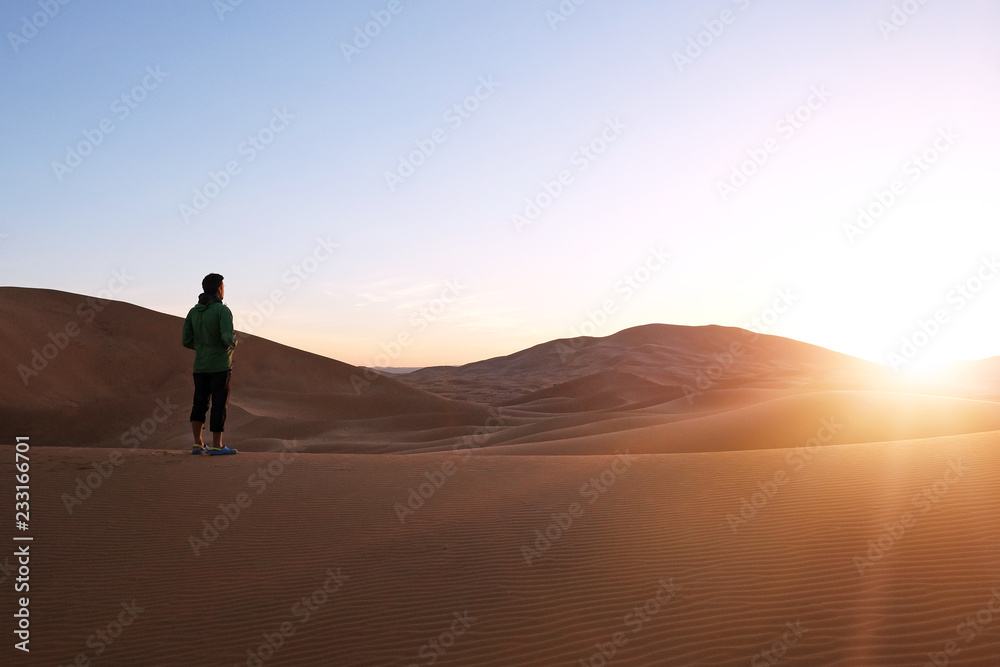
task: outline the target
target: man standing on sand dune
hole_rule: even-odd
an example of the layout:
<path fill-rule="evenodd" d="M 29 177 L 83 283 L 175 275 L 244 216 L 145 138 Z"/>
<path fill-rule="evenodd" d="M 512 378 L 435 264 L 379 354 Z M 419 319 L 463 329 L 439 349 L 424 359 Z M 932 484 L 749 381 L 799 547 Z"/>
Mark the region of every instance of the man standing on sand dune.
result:
<path fill-rule="evenodd" d="M 237 450 L 221 445 L 228 402 L 233 353 L 237 343 L 233 329 L 233 317 L 229 308 L 223 304 L 224 290 L 223 276 L 212 272 L 202 280 L 203 293 L 199 297 L 198 304 L 190 310 L 184 322 L 182 342 L 185 347 L 195 350 L 194 371 L 193 375 L 195 387 L 192 412 L 190 417 L 194 439 L 192 454 L 206 453 L 213 455 L 236 454 Z M 213 438 L 212 447 L 206 447 L 201 437 L 210 400 L 211 414 L 210 428 Z"/>

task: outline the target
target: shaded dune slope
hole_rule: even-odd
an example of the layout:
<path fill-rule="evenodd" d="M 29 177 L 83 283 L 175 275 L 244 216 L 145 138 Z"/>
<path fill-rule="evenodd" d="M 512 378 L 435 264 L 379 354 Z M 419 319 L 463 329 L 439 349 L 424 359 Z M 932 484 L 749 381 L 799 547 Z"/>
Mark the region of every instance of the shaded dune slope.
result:
<path fill-rule="evenodd" d="M 170 408 L 172 414 L 144 439 L 142 446 L 185 446 L 190 438 L 186 415 L 190 412 L 192 352 L 180 346 L 182 319 L 122 302 L 96 302 L 84 296 L 48 290 L 0 287 L 0 301 L 6 321 L 0 329 L 0 366 L 4 375 L 0 387 L 0 418 L 14 430 L 31 433 L 41 441 L 59 445 L 121 446 L 121 434 Z M 364 373 L 356 367 L 246 334 L 241 334 L 234 364 L 229 429 L 239 430 L 240 446 L 264 450 L 282 440 L 324 441 L 345 420 L 372 420 L 410 415 L 432 415 L 437 427 L 451 426 L 461 432 L 473 430 L 489 417 L 483 406 L 440 397 L 388 378 Z M 78 334 L 65 338 L 63 350 L 54 347 L 69 323 L 76 323 Z M 32 352 L 53 356 L 38 373 L 27 373 L 43 365 Z M 404 423 L 404 432 L 414 430 Z"/>

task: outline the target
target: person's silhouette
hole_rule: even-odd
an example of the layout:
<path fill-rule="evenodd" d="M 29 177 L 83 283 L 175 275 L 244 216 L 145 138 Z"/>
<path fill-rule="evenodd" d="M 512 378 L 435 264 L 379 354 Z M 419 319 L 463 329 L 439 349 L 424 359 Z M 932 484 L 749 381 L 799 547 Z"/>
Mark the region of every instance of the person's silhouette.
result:
<path fill-rule="evenodd" d="M 193 373 L 195 387 L 192 412 L 190 418 L 194 439 L 192 454 L 235 454 L 237 450 L 224 446 L 222 440 L 229 396 L 229 388 L 232 366 L 233 353 L 236 346 L 232 312 L 222 301 L 224 294 L 224 278 L 221 274 L 211 273 L 202 280 L 203 293 L 199 297 L 198 304 L 190 310 L 184 322 L 182 343 L 186 347 L 195 350 Z M 210 401 L 211 405 L 210 429 L 213 437 L 212 447 L 206 449 L 202 436 Z"/>

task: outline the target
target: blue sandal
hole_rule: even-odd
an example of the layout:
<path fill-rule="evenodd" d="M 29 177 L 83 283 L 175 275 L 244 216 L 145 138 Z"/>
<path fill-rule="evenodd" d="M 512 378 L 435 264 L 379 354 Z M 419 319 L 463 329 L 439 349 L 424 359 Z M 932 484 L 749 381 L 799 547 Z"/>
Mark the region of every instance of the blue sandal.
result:
<path fill-rule="evenodd" d="M 239 450 L 229 448 L 228 446 L 224 446 L 221 448 L 208 448 L 207 450 L 210 455 L 222 455 L 237 454 Z"/>

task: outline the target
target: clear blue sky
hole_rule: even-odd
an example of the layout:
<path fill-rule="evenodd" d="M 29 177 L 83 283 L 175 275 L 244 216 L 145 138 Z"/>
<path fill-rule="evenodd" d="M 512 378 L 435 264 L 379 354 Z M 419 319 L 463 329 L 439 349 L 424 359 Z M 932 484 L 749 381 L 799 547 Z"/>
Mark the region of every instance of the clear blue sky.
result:
<path fill-rule="evenodd" d="M 5 93 L 1 111 L 0 283 L 95 294 L 112 286 L 118 299 L 182 316 L 194 302 L 204 273 L 225 274 L 228 302 L 239 320 L 257 334 L 357 364 L 411 366 L 470 362 L 579 332 L 603 335 L 648 322 L 747 326 L 761 315 L 761 329 L 885 363 L 926 325 L 914 362 L 1000 354 L 1000 285 L 988 260 L 1000 249 L 1000 127 L 1000 5 L 984 0 L 912 3 L 913 15 L 896 14 L 890 1 L 719 0 L 702 2 L 511 0 L 506 2 L 410 0 L 339 3 L 187 0 L 121 2 L 9 0 L 0 8 L 0 75 Z M 859 206 L 880 212 L 880 195 L 886 208 L 864 228 L 856 226 Z M 127 286 L 112 280 L 124 268 Z"/>

